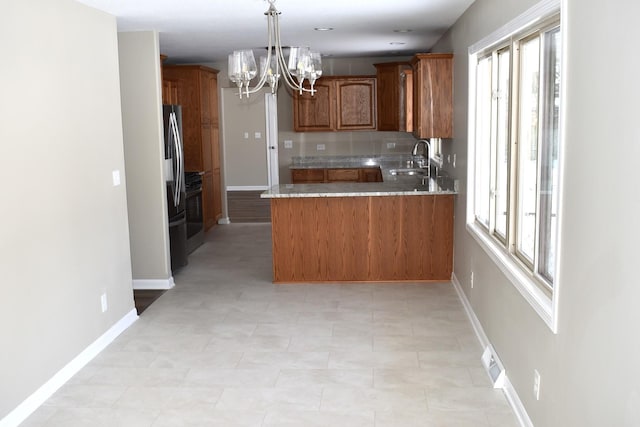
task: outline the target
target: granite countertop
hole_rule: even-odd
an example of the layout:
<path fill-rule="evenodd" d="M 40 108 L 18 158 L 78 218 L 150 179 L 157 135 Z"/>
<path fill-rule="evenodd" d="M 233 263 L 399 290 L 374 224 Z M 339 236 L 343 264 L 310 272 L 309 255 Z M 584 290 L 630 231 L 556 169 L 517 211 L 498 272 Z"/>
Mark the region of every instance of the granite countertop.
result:
<path fill-rule="evenodd" d="M 338 183 L 296 184 L 283 184 L 273 187 L 261 194 L 261 198 L 329 197 L 386 196 L 411 195 L 434 195 L 457 194 L 457 186 L 455 181 L 447 176 L 430 177 L 410 176 L 394 176 L 389 173 L 389 169 L 405 168 L 412 157 L 407 155 L 380 155 L 378 156 L 337 156 L 315 157 L 294 157 L 291 167 L 293 169 L 330 168 L 355 168 L 380 167 L 383 177 L 383 182 L 371 183 L 342 182 Z"/>

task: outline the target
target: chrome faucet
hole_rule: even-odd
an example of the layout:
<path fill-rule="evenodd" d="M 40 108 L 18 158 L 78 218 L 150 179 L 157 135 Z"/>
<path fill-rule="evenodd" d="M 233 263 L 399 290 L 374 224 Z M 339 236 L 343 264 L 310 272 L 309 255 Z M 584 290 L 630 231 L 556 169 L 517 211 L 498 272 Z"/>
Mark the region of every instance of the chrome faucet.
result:
<path fill-rule="evenodd" d="M 422 153 L 423 157 L 425 157 L 427 165 L 427 169 L 430 175 L 432 149 L 430 141 L 425 139 L 419 140 L 414 144 L 411 153 L 414 157 L 418 155 L 418 151 L 421 145 L 423 148 Z M 420 161 L 420 167 L 424 167 L 424 163 Z"/>

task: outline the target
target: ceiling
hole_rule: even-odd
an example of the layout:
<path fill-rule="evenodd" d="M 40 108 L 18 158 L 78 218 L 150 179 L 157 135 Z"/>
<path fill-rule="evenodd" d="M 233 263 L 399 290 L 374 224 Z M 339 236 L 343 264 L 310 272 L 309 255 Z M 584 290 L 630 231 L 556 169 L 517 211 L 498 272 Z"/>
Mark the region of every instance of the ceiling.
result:
<path fill-rule="evenodd" d="M 315 2 L 303 0 L 276 0 L 275 5 L 280 12 L 281 39 L 284 46 L 308 46 L 325 56 L 344 57 L 408 56 L 418 52 L 428 52 L 441 36 L 474 1 L 469 0 L 326 0 Z M 241 49 L 265 49 L 267 45 L 267 22 L 264 13 L 270 4 L 265 0 L 78 0 L 117 17 L 118 31 L 157 30 L 160 35 L 160 52 L 168 57 L 168 63 L 196 63 L 225 61 L 230 52 Z M 317 31 L 313 29 L 331 27 L 332 31 Z"/>

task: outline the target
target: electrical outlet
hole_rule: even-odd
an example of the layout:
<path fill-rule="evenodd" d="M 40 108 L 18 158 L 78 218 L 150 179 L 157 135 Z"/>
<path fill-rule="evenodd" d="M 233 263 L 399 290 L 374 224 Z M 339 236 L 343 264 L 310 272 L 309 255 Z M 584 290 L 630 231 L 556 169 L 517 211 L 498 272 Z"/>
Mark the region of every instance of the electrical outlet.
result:
<path fill-rule="evenodd" d="M 394 142 L 390 142 L 386 143 L 386 145 L 387 149 L 392 149 L 396 147 L 396 143 Z"/>
<path fill-rule="evenodd" d="M 539 373 L 536 369 L 534 369 L 534 373 L 533 390 L 536 401 L 540 399 L 540 393 L 541 377 Z"/>
<path fill-rule="evenodd" d="M 107 311 L 108 307 L 107 301 L 107 297 L 106 293 L 103 293 L 101 296 L 101 308 L 103 313 Z"/>
<path fill-rule="evenodd" d="M 472 290 L 474 287 L 474 272 L 471 272 L 470 279 L 470 284 Z"/>
<path fill-rule="evenodd" d="M 261 132 L 255 132 L 254 134 L 254 138 L 257 139 L 261 139 L 262 137 L 262 136 Z"/>
<path fill-rule="evenodd" d="M 121 182 L 120 173 L 120 171 L 118 170 L 113 170 L 112 172 L 112 176 L 113 186 L 119 186 Z"/>
<path fill-rule="evenodd" d="M 293 141 L 291 140 L 284 140 L 284 148 L 289 149 L 291 149 L 293 146 Z"/>
<path fill-rule="evenodd" d="M 324 151 L 325 149 L 325 144 L 317 144 L 317 151 Z"/>

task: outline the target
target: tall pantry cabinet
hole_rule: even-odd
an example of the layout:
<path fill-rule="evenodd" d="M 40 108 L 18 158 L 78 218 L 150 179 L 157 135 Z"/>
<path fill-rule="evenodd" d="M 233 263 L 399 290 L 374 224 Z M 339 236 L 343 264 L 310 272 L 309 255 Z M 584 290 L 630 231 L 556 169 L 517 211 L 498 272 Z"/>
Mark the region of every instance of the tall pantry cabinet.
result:
<path fill-rule="evenodd" d="M 182 105 L 183 140 L 184 152 L 184 167 L 187 172 L 202 172 L 202 196 L 204 227 L 205 231 L 213 227 L 222 216 L 222 200 L 220 164 L 219 123 L 217 84 L 218 70 L 198 65 L 164 65 L 163 70 L 163 103 L 170 103 Z"/>

